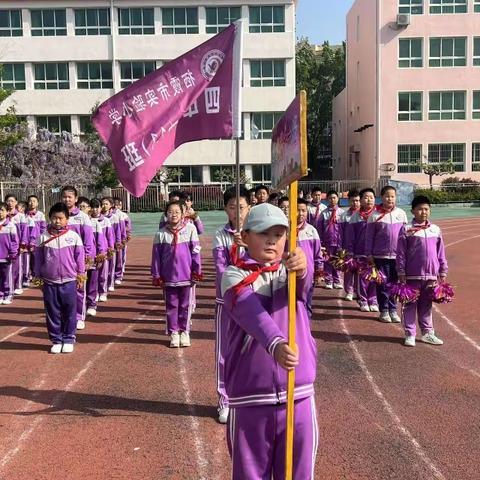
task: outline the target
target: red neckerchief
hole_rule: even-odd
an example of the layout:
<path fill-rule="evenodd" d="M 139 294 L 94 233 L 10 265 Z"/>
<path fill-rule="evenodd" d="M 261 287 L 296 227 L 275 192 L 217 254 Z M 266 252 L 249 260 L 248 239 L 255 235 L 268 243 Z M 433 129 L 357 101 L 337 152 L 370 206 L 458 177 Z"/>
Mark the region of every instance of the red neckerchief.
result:
<path fill-rule="evenodd" d="M 35 210 L 29 210 L 28 212 L 27 210 L 27 215 L 33 218 L 37 213 L 37 211 Z"/>
<path fill-rule="evenodd" d="M 407 236 L 411 236 L 415 235 L 418 231 L 425 230 L 431 226 L 430 222 L 428 220 L 421 224 L 413 224 L 412 222 L 412 227 L 406 230 L 406 234 Z"/>
<path fill-rule="evenodd" d="M 18 210 L 15 209 L 10 212 L 7 212 L 8 217 L 13 219 L 13 217 L 14 217 L 19 213 Z"/>
<path fill-rule="evenodd" d="M 296 229 L 297 237 L 298 237 L 300 231 L 304 229 L 306 225 L 306 221 L 301 224 L 297 225 L 297 231 Z"/>
<path fill-rule="evenodd" d="M 236 266 L 239 260 L 239 246 L 234 241 L 231 246 L 229 252 L 230 260 L 230 264 Z M 227 230 L 227 224 L 224 228 L 226 232 L 233 236 L 236 232 L 236 230 L 232 227 L 230 223 L 228 223 L 229 230 L 228 228 Z"/>
<path fill-rule="evenodd" d="M 328 221 L 328 227 L 330 228 L 335 224 L 337 223 L 337 207 L 332 207 L 334 208 L 330 208 L 327 210 L 331 211 L 331 215 Z"/>
<path fill-rule="evenodd" d="M 185 224 L 183 222 L 179 222 L 179 227 L 175 229 L 170 227 L 170 226 L 167 222 L 166 227 L 167 229 L 173 236 L 172 246 L 175 250 L 178 244 L 178 237 L 179 233 L 183 228 Z"/>
<path fill-rule="evenodd" d="M 381 213 L 381 215 L 374 221 L 376 222 L 380 221 L 382 219 L 388 214 L 392 213 L 392 212 L 395 208 L 395 206 L 390 209 L 385 208 L 383 205 L 377 205 L 376 207 L 376 211 Z"/>
<path fill-rule="evenodd" d="M 350 207 L 347 212 L 351 215 L 349 216 L 351 216 L 355 213 L 359 211 L 358 207 L 357 209 Z"/>
<path fill-rule="evenodd" d="M 362 207 L 358 210 L 358 212 L 360 217 L 361 217 L 366 223 L 373 212 L 375 208 L 376 207 L 372 207 L 372 208 L 368 210 Z"/>
<path fill-rule="evenodd" d="M 47 228 L 48 233 L 52 236 L 51 237 L 43 242 L 40 246 L 44 246 L 51 242 L 52 241 L 64 235 L 69 231 L 68 226 L 60 230 L 58 230 L 54 229 L 50 224 Z M 52 232 L 57 232 L 56 234 Z"/>
<path fill-rule="evenodd" d="M 316 209 L 315 211 L 314 218 L 317 219 L 318 217 L 320 212 L 321 202 L 315 203 L 312 202 L 312 207 L 313 205 Z"/>
<path fill-rule="evenodd" d="M 244 261 L 238 261 L 236 265 L 239 269 L 250 271 L 252 272 L 248 275 L 240 282 L 233 287 L 234 297 L 236 298 L 239 294 L 242 289 L 254 283 L 262 273 L 269 272 L 275 272 L 280 268 L 281 262 L 266 266 L 256 263 L 248 263 Z"/>

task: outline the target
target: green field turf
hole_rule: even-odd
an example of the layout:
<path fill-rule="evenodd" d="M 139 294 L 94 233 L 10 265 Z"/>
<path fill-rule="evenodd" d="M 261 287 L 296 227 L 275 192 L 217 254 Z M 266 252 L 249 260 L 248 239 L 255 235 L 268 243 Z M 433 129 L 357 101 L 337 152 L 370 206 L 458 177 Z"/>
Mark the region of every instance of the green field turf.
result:
<path fill-rule="evenodd" d="M 158 229 L 160 213 L 133 213 L 130 215 L 133 223 L 134 234 L 138 236 L 153 236 Z M 480 216 L 480 207 L 473 207 L 453 205 L 448 205 L 444 206 L 434 206 L 433 211 L 432 218 L 437 220 L 441 219 Z M 217 228 L 226 222 L 226 214 L 222 211 L 210 211 L 206 212 L 200 212 L 200 216 L 204 224 L 206 235 L 213 235 Z"/>

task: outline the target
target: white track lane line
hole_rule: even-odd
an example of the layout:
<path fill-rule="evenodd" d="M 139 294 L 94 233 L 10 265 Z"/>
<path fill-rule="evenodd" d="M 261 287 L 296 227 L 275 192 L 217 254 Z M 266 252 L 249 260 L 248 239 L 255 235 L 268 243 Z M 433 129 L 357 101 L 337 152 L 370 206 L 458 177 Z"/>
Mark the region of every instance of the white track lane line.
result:
<path fill-rule="evenodd" d="M 13 332 L 0 339 L 0 343 L 1 343 L 9 339 L 25 330 L 30 327 L 22 327 Z"/>
<path fill-rule="evenodd" d="M 138 317 L 119 334 L 118 334 L 114 340 L 104 345 L 102 349 L 98 351 L 90 360 L 88 360 L 84 367 L 67 385 L 64 390 L 53 399 L 51 406 L 54 406 L 60 402 L 67 392 L 68 392 L 79 382 L 102 355 L 107 352 L 116 341 L 127 333 L 133 326 L 135 321 L 143 319 L 153 308 Z M 39 414 L 21 434 L 16 441 L 16 446 L 7 452 L 0 461 L 0 475 L 3 470 L 19 452 L 25 443 L 30 437 L 46 416 Z"/>
<path fill-rule="evenodd" d="M 348 344 L 352 351 L 357 362 L 368 381 L 375 395 L 380 401 L 393 422 L 396 428 L 409 443 L 417 457 L 428 467 L 432 474 L 432 478 L 440 480 L 447 480 L 442 473 L 428 456 L 417 440 L 407 428 L 403 425 L 402 421 L 395 412 L 392 406 L 388 401 L 376 382 L 368 368 L 363 357 L 351 336 L 346 325 L 343 315 L 342 301 L 338 298 L 337 302 L 339 310 L 340 321 L 343 332 L 348 340 Z"/>

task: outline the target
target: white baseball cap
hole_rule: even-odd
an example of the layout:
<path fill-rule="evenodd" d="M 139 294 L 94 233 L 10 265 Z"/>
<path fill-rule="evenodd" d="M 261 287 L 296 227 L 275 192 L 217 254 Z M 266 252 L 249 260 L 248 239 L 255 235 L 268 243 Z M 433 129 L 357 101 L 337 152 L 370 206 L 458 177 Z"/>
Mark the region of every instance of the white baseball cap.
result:
<path fill-rule="evenodd" d="M 252 231 L 255 233 L 263 232 L 274 226 L 283 226 L 287 228 L 289 227 L 289 222 L 286 216 L 280 208 L 268 203 L 265 203 L 252 207 L 246 219 L 242 229 L 245 231 Z"/>

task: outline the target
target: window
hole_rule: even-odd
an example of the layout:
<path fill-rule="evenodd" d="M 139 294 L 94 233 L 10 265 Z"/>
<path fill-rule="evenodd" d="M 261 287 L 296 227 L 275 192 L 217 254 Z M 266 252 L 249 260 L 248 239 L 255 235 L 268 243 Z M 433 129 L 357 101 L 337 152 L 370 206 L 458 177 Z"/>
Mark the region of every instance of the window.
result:
<path fill-rule="evenodd" d="M 251 123 L 250 132 L 251 130 L 250 139 L 271 139 L 272 135 L 272 131 L 277 122 L 281 118 L 282 114 L 281 112 L 256 112 L 251 114 Z"/>
<path fill-rule="evenodd" d="M 175 166 L 174 168 L 182 173 L 176 178 L 177 182 L 171 182 L 174 183 L 196 183 L 203 184 L 203 177 L 202 166 Z"/>
<path fill-rule="evenodd" d="M 480 143 L 473 143 L 472 146 L 472 171 L 480 171 Z"/>
<path fill-rule="evenodd" d="M 249 7 L 249 33 L 285 32 L 285 19 L 284 6 L 257 6 L 253 7 Z"/>
<path fill-rule="evenodd" d="M 464 91 L 444 91 L 442 92 L 430 92 L 429 97 L 429 120 L 465 120 L 466 118 L 465 102 L 466 92 Z"/>
<path fill-rule="evenodd" d="M 440 14 L 463 13 L 467 13 L 467 0 L 430 0 L 430 14 Z"/>
<path fill-rule="evenodd" d="M 480 121 L 480 91 L 474 91 L 473 94 L 473 99 L 472 118 L 475 119 L 479 119 Z"/>
<path fill-rule="evenodd" d="M 399 92 L 398 97 L 398 121 L 422 121 L 422 92 Z"/>
<path fill-rule="evenodd" d="M 286 86 L 285 71 L 285 60 L 250 60 L 250 75 L 251 77 L 250 86 L 255 87 Z"/>
<path fill-rule="evenodd" d="M 404 145 L 397 145 L 397 165 L 398 173 L 421 173 L 422 144 L 406 144 Z"/>
<path fill-rule="evenodd" d="M 23 35 L 22 22 L 22 15 L 21 10 L 0 10 L 0 37 L 6 37 L 21 36 Z"/>
<path fill-rule="evenodd" d="M 429 144 L 428 147 L 428 161 L 431 163 L 439 163 L 449 161 L 453 161 L 455 171 L 464 171 L 465 148 L 465 144 Z"/>
<path fill-rule="evenodd" d="M 154 8 L 118 8 L 119 24 L 119 35 L 131 35 L 154 34 Z"/>
<path fill-rule="evenodd" d="M 39 64 L 34 64 L 34 89 L 69 89 L 69 78 L 68 63 L 43 63 Z"/>
<path fill-rule="evenodd" d="M 48 129 L 51 133 L 60 133 L 63 131 L 71 132 L 71 121 L 70 116 L 37 116 L 36 119 L 37 129 L 44 128 Z"/>
<path fill-rule="evenodd" d="M 214 34 L 218 33 L 227 27 L 232 23 L 237 20 L 241 18 L 241 7 L 219 7 L 218 8 L 208 7 L 206 9 L 206 34 Z"/>
<path fill-rule="evenodd" d="M 271 164 L 253 164 L 252 167 L 252 181 L 260 183 L 269 183 L 271 180 Z"/>
<path fill-rule="evenodd" d="M 197 8 L 162 8 L 162 34 L 195 34 L 199 33 L 198 16 L 198 12 Z"/>
<path fill-rule="evenodd" d="M 42 9 L 44 10 L 31 10 L 31 36 L 67 36 L 66 21 L 66 11 L 64 10 Z"/>
<path fill-rule="evenodd" d="M 474 12 L 480 13 L 480 0 L 474 0 Z"/>
<path fill-rule="evenodd" d="M 480 37 L 474 37 L 474 46 L 473 61 L 473 65 L 476 66 L 480 66 Z"/>
<path fill-rule="evenodd" d="M 107 62 L 90 62 L 88 63 L 77 63 L 77 89 L 113 89 L 112 64 Z"/>
<path fill-rule="evenodd" d="M 235 165 L 216 165 L 209 167 L 210 173 L 210 178 L 211 182 L 220 183 L 234 183 L 236 178 L 235 169 Z M 241 164 L 240 169 L 240 175 L 244 177 L 245 175 L 245 166 Z"/>
<path fill-rule="evenodd" d="M 8 90 L 25 90 L 26 87 L 25 82 L 25 69 L 24 64 L 20 63 L 16 64 L 11 63 L 9 64 L 4 64 L 0 65 L 0 88 Z"/>
<path fill-rule="evenodd" d="M 111 35 L 110 22 L 110 11 L 107 9 L 75 9 L 75 35 Z"/>
<path fill-rule="evenodd" d="M 423 67 L 423 38 L 408 38 L 406 39 L 399 39 L 399 61 L 398 66 L 401 68 L 416 68 Z"/>
<path fill-rule="evenodd" d="M 429 67 L 441 67 L 466 66 L 466 49 L 467 41 L 466 37 L 444 37 L 440 38 L 430 38 L 430 50 Z"/>
<path fill-rule="evenodd" d="M 121 88 L 124 88 L 131 84 L 135 81 L 143 77 L 152 72 L 156 69 L 155 61 L 148 61 L 144 62 L 138 61 L 136 62 L 120 62 L 121 82 Z"/>
<path fill-rule="evenodd" d="M 399 0 L 399 11 L 400 15 L 405 13 L 414 15 L 417 14 L 423 14 L 423 0 Z"/>

